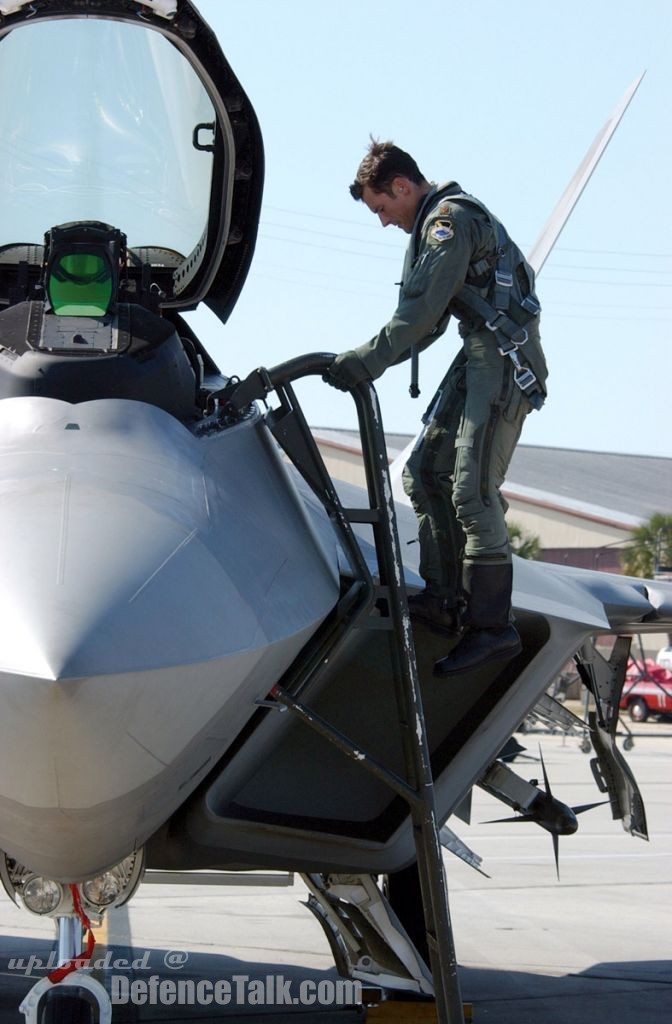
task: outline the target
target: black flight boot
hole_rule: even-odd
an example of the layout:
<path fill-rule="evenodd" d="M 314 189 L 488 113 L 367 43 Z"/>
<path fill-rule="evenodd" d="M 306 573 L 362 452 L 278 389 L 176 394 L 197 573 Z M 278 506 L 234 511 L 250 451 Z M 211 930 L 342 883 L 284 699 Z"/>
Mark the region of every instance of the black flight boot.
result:
<path fill-rule="evenodd" d="M 508 564 L 478 563 L 465 563 L 463 573 L 463 583 L 467 606 L 467 620 L 468 630 L 454 649 L 434 665 L 434 675 L 438 677 L 453 677 L 463 675 L 489 664 L 508 662 L 521 652 L 522 644 L 519 634 L 511 620 L 512 565 Z"/>
<path fill-rule="evenodd" d="M 408 596 L 408 605 L 411 618 L 416 621 L 420 622 L 433 632 L 451 639 L 457 639 L 461 634 L 461 630 L 459 610 L 452 605 L 449 599 L 433 595 L 429 590 L 425 589 L 417 594 Z"/>

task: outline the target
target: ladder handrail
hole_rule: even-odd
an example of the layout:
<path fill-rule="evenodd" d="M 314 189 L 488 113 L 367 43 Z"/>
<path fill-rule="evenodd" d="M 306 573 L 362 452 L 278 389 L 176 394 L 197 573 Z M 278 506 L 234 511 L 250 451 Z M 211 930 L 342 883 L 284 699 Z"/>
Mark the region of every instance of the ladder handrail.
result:
<path fill-rule="evenodd" d="M 303 377 L 324 374 L 335 357 L 329 353 L 311 353 L 287 361 L 269 369 L 259 367 L 242 382 L 234 380 L 218 396 L 222 404 L 240 411 L 275 390 L 281 407 L 265 414 L 269 428 L 323 504 L 341 540 L 354 572 L 363 584 L 363 593 L 355 598 L 354 611 L 342 630 L 323 637 L 309 650 L 302 671 L 292 667 L 288 674 L 293 680 L 291 691 L 278 683 L 270 693 L 275 700 L 300 716 L 303 721 L 407 800 L 412 823 L 439 1024 L 463 1024 L 463 1015 L 444 869 L 434 801 L 433 778 L 412 633 L 381 412 L 373 382 L 366 379 L 350 389 L 357 410 L 370 509 L 377 513 L 372 522 L 381 588 L 385 592 L 392 628 L 389 633 L 395 692 L 404 756 L 405 779 L 400 779 L 298 700 L 299 695 L 320 670 L 325 649 L 333 650 L 346 633 L 372 611 L 376 590 L 344 509 L 294 393 L 291 382 Z"/>

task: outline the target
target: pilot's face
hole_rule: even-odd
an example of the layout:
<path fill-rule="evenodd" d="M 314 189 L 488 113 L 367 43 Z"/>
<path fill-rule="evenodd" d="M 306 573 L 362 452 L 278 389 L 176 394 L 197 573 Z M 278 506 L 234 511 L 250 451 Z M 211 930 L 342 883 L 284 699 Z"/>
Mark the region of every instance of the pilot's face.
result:
<path fill-rule="evenodd" d="M 415 219 L 420 192 L 418 185 L 403 177 L 399 176 L 392 181 L 391 186 L 392 196 L 387 192 L 375 192 L 367 185 L 363 186 L 362 199 L 372 213 L 378 216 L 383 227 L 393 225 L 400 228 L 407 233 L 411 233 Z"/>

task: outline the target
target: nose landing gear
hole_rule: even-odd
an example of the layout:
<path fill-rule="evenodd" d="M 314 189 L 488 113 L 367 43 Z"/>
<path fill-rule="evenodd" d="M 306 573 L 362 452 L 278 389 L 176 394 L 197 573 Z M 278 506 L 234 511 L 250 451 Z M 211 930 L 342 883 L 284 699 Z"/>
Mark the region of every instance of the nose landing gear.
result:
<path fill-rule="evenodd" d="M 90 957 L 90 951 L 83 951 L 84 926 L 79 916 L 73 914 L 58 917 L 58 966 L 50 975 L 37 982 L 23 1000 L 19 1008 L 25 1019 L 25 1024 L 93 1024 L 97 1018 L 98 1024 L 111 1024 L 112 1010 L 110 998 L 104 986 L 79 966 L 75 966 L 63 976 L 63 970 L 71 965 L 81 964 Z M 98 1010 L 97 1017 L 94 1012 L 96 1006 Z"/>

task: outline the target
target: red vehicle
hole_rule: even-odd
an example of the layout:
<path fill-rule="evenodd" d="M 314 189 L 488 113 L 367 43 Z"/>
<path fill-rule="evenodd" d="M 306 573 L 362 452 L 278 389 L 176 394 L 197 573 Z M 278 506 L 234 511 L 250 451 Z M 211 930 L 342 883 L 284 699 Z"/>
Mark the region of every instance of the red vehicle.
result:
<path fill-rule="evenodd" d="M 634 721 L 641 722 L 646 721 L 650 714 L 665 715 L 672 715 L 672 671 L 662 667 L 650 659 L 646 659 L 643 665 L 630 661 L 619 705 L 620 710 L 627 710 L 630 718 Z"/>

